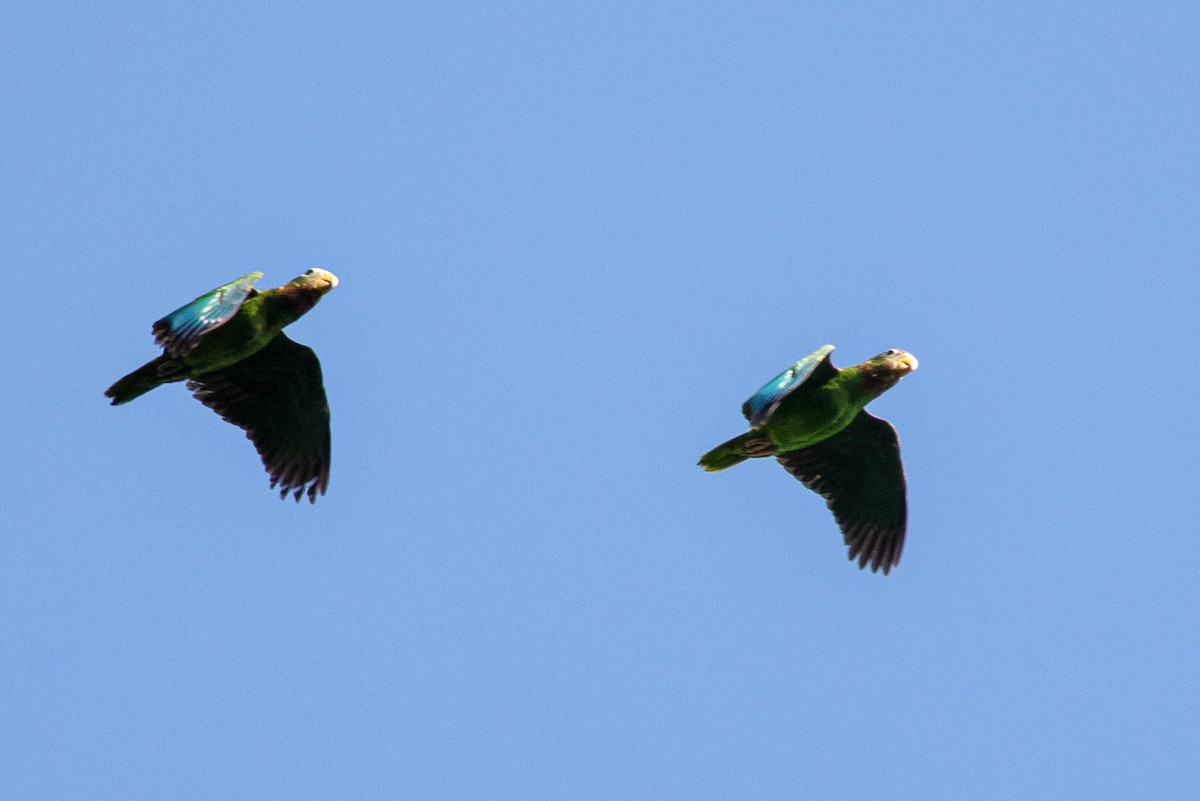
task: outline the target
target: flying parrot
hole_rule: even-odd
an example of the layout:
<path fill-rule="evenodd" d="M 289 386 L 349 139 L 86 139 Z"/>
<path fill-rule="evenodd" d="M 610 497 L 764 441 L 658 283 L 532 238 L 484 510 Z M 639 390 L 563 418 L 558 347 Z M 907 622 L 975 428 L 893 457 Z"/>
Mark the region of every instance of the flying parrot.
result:
<path fill-rule="evenodd" d="M 331 272 L 313 268 L 279 288 L 257 291 L 253 285 L 264 276 L 257 270 L 207 293 L 152 324 L 156 343 L 163 347 L 164 353 L 118 381 L 104 393 L 116 405 L 126 403 L 160 385 L 184 380 L 196 398 L 229 422 L 243 429 L 255 446 L 271 479 L 271 489 L 279 485 L 281 499 L 292 491 L 297 502 L 306 493 L 311 503 L 327 489 L 330 465 L 330 415 L 319 362 L 313 350 L 288 338 L 281 330 L 309 311 L 339 280 Z"/>
<path fill-rule="evenodd" d="M 838 369 L 829 361 L 834 345 L 823 345 L 759 389 L 742 407 L 751 429 L 704 454 L 698 463 L 707 471 L 720 471 L 752 457 L 775 456 L 788 472 L 825 498 L 849 546 L 849 558 L 886 574 L 899 562 L 905 534 L 907 512 L 905 479 L 897 435 L 891 424 L 866 412 L 864 407 L 917 367 L 917 359 L 903 350 L 890 349 L 854 367 Z"/>

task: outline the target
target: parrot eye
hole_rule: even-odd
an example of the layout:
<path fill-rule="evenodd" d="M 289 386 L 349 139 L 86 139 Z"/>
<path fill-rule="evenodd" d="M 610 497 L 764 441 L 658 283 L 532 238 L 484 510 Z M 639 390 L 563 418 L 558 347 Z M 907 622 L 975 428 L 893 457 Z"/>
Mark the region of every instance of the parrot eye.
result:
<path fill-rule="evenodd" d="M 313 269 L 309 269 L 304 272 L 305 275 L 309 275 L 313 274 Z"/>
<path fill-rule="evenodd" d="M 890 356 L 894 356 L 899 355 L 900 351 L 896 349 L 887 350 L 885 355 Z"/>

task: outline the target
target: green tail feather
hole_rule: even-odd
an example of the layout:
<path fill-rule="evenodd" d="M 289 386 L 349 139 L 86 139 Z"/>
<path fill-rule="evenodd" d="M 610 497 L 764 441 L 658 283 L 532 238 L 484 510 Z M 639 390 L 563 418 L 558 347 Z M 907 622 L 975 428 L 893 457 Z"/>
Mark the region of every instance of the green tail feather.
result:
<path fill-rule="evenodd" d="M 146 364 L 120 379 L 104 392 L 105 396 L 112 399 L 112 406 L 126 403 L 164 383 L 183 380 L 187 377 L 187 372 L 183 364 L 177 360 L 170 358 L 164 354 Z"/>
<path fill-rule="evenodd" d="M 707 471 L 714 472 L 728 468 L 740 463 L 748 458 L 772 455 L 775 451 L 775 445 L 760 431 L 752 430 L 719 445 L 702 456 L 698 463 Z"/>

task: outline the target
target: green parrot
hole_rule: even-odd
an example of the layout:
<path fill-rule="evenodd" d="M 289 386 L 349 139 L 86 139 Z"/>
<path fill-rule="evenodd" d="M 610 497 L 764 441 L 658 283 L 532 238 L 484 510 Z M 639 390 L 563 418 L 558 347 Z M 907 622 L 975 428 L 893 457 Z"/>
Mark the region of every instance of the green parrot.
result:
<path fill-rule="evenodd" d="M 826 499 L 849 548 L 849 558 L 886 574 L 899 562 L 906 529 L 906 484 L 897 435 L 891 424 L 866 412 L 864 407 L 917 367 L 917 359 L 903 350 L 890 349 L 858 365 L 838 370 L 828 359 L 835 346 L 825 344 L 758 390 L 742 407 L 752 430 L 721 444 L 701 457 L 699 463 L 707 471 L 720 471 L 752 457 L 775 456 L 788 472 Z"/>
<path fill-rule="evenodd" d="M 118 381 L 104 393 L 116 405 L 126 403 L 164 383 L 186 380 L 195 397 L 229 422 L 243 429 L 255 446 L 271 479 L 271 489 L 279 485 L 281 499 L 292 491 L 297 502 L 305 492 L 311 503 L 327 489 L 330 465 L 330 415 L 319 362 L 313 350 L 288 338 L 281 330 L 309 311 L 339 281 L 330 271 L 311 269 L 279 288 L 257 291 L 253 286 L 264 274 L 256 271 L 217 288 L 155 322 L 151 331 L 164 353 Z"/>

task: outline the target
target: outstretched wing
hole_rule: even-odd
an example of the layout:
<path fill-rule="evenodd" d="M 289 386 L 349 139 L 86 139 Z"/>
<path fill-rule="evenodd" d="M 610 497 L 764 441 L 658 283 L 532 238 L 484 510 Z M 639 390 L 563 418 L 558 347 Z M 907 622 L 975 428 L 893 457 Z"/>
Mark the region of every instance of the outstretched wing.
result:
<path fill-rule="evenodd" d="M 271 479 L 271 487 L 280 486 L 281 498 L 293 491 L 297 502 L 305 492 L 313 503 L 317 493 L 325 494 L 329 476 L 331 444 L 329 411 L 319 361 L 314 351 L 279 333 L 264 347 L 253 355 L 231 366 L 190 379 L 188 385 L 195 397 L 227 421 L 242 428 L 254 444 Z"/>
<path fill-rule="evenodd" d="M 862 410 L 840 433 L 812 446 L 776 456 L 787 471 L 825 498 L 845 538 L 851 560 L 858 559 L 860 569 L 870 563 L 872 571 L 882 570 L 885 575 L 899 562 L 905 534 L 907 512 L 905 479 L 897 435 L 891 424 Z"/>
<path fill-rule="evenodd" d="M 839 372 L 829 361 L 829 356 L 834 349 L 834 345 L 825 345 L 802 359 L 766 384 L 744 403 L 742 410 L 744 415 L 749 421 L 752 428 L 760 428 L 770 417 L 786 396 L 803 384 L 821 368 L 817 378 L 823 382 Z"/>
<path fill-rule="evenodd" d="M 204 335 L 225 323 L 235 315 L 246 299 L 254 293 L 253 285 L 263 277 L 263 273 L 255 271 L 199 297 L 154 323 L 152 328 L 156 343 L 162 346 L 170 357 L 178 358 L 190 351 Z"/>

